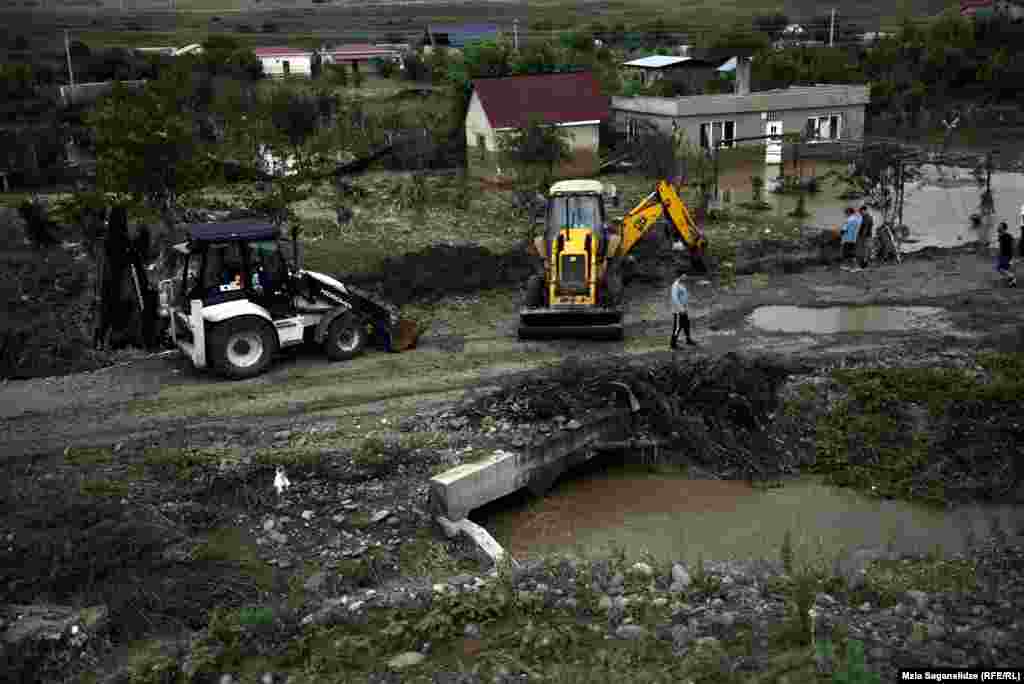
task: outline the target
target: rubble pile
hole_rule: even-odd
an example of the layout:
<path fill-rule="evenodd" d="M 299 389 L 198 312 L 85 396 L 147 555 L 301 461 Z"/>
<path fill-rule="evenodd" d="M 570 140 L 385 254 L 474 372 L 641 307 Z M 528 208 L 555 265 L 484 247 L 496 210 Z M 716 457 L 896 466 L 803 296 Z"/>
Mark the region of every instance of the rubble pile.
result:
<path fill-rule="evenodd" d="M 458 409 L 456 415 L 475 427 L 487 424 L 533 424 L 541 432 L 578 427 L 592 411 L 617 406 L 628 406 L 627 390 L 635 396 L 641 408 L 633 437 L 653 436 L 667 442 L 670 450 L 682 461 L 695 460 L 724 476 L 769 476 L 790 465 L 764 430 L 773 417 L 779 387 L 790 375 L 801 371 L 764 358 L 749 359 L 732 353 L 715 359 L 705 359 L 688 365 L 671 362 L 647 364 L 622 358 L 589 362 L 570 360 L 545 375 L 527 379 Z"/>

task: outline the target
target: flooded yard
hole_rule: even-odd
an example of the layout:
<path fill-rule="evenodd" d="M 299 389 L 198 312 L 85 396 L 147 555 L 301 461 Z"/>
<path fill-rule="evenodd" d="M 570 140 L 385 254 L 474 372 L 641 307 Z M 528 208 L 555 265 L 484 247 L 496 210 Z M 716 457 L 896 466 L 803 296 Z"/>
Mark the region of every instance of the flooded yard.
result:
<path fill-rule="evenodd" d="M 1006 505 L 994 506 L 971 505 L 945 510 L 899 501 L 874 498 L 824 484 L 817 478 L 806 477 L 775 489 L 757 489 L 741 481 L 695 480 L 680 474 L 648 473 L 624 465 L 601 469 L 594 467 L 563 480 L 545 498 L 498 503 L 473 515 L 516 557 L 553 552 L 587 555 L 605 552 L 611 546 L 622 547 L 630 558 L 649 553 L 661 560 L 777 558 L 785 534 L 790 532 L 796 546 L 827 557 L 859 547 L 890 547 L 899 553 L 963 553 L 971 536 L 977 539 L 991 532 L 995 518 L 1002 530 L 1015 531 L 1024 525 L 1024 508 Z"/>
<path fill-rule="evenodd" d="M 910 234 L 902 246 L 904 251 L 911 252 L 928 247 L 953 247 L 978 240 L 978 234 L 971 227 L 970 216 L 978 211 L 981 191 L 968 169 L 926 165 L 918 182 L 908 184 L 905 189 L 904 223 L 910 228 Z M 780 165 L 760 165 L 750 162 L 739 162 L 721 171 L 719 180 L 724 206 L 750 201 L 753 197 L 750 176 L 759 175 L 767 181 L 763 198 L 771 207 L 765 215 L 783 218 L 795 209 L 798 199 L 795 194 L 778 194 L 767 191 L 768 183 L 780 173 Z M 811 215 L 804 220 L 804 224 L 826 228 L 838 226 L 844 219 L 843 209 L 848 206 L 860 206 L 860 200 L 846 200 L 838 198 L 847 188 L 834 179 L 821 183 L 819 192 L 805 194 L 805 208 Z M 1024 174 L 1015 172 L 994 172 L 991 181 L 997 221 L 1007 221 L 1016 237 L 1021 206 L 1024 201 Z M 802 175 L 822 177 L 830 171 L 846 168 L 844 163 L 818 160 L 802 163 Z M 793 174 L 792 166 L 787 163 L 786 173 Z"/>

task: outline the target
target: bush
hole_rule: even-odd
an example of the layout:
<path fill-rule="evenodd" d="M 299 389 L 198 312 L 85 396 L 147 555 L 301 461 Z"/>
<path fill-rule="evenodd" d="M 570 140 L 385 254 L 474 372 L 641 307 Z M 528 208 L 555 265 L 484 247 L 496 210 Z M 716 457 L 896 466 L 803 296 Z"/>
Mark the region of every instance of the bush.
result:
<path fill-rule="evenodd" d="M 397 66 L 392 59 L 375 58 L 373 61 L 375 67 L 380 75 L 386 78 L 390 78 L 396 73 Z"/>
<path fill-rule="evenodd" d="M 59 241 L 56 236 L 58 225 L 49 218 L 45 205 L 35 200 L 26 200 L 19 207 L 18 211 L 26 225 L 26 236 L 35 247 L 48 247 L 56 245 Z"/>

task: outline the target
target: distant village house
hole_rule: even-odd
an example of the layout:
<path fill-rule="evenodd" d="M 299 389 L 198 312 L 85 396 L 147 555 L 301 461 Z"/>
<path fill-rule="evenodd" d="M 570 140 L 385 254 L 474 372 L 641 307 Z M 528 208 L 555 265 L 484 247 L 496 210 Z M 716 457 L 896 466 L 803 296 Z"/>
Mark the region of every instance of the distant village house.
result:
<path fill-rule="evenodd" d="M 278 78 L 293 77 L 316 77 L 322 64 L 332 64 L 349 66 L 354 71 L 369 73 L 377 71 L 378 60 L 387 60 L 401 65 L 401 50 L 394 46 L 379 46 L 368 44 L 350 44 L 315 50 L 286 47 L 264 47 L 254 48 L 254 52 L 261 61 L 265 76 Z"/>
<path fill-rule="evenodd" d="M 475 175 L 492 178 L 509 178 L 513 173 L 501 157 L 499 139 L 501 135 L 526 126 L 533 116 L 567 131 L 571 157 L 556 171 L 563 176 L 586 176 L 595 174 L 599 167 L 600 124 L 610 117 L 608 97 L 602 95 L 597 79 L 590 72 L 572 72 L 474 80 L 472 94 L 465 121 L 469 171 Z"/>
<path fill-rule="evenodd" d="M 1024 20 L 1024 0 L 960 0 L 960 16 L 983 19 L 1001 18 L 1016 23 Z"/>
<path fill-rule="evenodd" d="M 262 64 L 265 76 L 275 78 L 302 77 L 310 78 L 313 74 L 314 51 L 305 49 L 288 47 L 256 47 L 253 51 Z"/>

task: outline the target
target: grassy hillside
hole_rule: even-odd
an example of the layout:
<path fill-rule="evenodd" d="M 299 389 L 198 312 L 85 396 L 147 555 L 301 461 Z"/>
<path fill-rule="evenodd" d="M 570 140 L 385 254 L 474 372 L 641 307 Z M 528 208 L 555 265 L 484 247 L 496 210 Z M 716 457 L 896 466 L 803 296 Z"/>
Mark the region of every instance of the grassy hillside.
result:
<path fill-rule="evenodd" d="M 239 33 L 261 43 L 332 39 L 354 41 L 380 38 L 387 32 L 413 37 L 429 22 L 495 22 L 509 29 L 517 17 L 524 32 L 540 23 L 555 27 L 585 26 L 598 21 L 611 25 L 620 22 L 631 28 L 662 22 L 671 30 L 681 30 L 697 35 L 715 32 L 734 22 L 748 23 L 753 15 L 783 12 L 792 20 L 807 23 L 836 9 L 838 22 L 850 21 L 867 30 L 896 27 L 904 16 L 926 17 L 958 5 L 952 0 L 901 0 L 893 3 L 880 0 L 839 0 L 826 6 L 810 0 L 775 2 L 768 0 L 705 0 L 669 6 L 659 0 L 530 0 L 520 2 L 454 3 L 450 2 L 345 4 L 336 1 L 315 4 L 310 0 L 122 0 L 29 0 L 0 0 L 0 11 L 9 12 L 0 30 L 0 40 L 11 40 L 20 35 L 41 40 L 57 40 L 59 29 L 71 28 L 79 38 L 101 45 L 131 45 L 178 44 L 201 38 L 211 31 Z"/>

